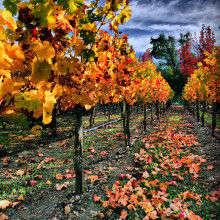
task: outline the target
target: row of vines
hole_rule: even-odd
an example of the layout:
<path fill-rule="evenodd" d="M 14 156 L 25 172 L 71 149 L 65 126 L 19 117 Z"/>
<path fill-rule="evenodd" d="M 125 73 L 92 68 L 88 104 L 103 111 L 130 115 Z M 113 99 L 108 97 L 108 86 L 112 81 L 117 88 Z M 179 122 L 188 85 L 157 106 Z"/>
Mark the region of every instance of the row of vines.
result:
<path fill-rule="evenodd" d="M 192 75 L 188 79 L 188 81 L 184 88 L 183 94 L 183 98 L 188 102 L 188 107 L 191 107 L 190 111 L 194 112 L 194 105 L 196 105 L 196 111 L 197 121 L 200 121 L 200 103 L 202 103 L 202 117 L 201 115 L 202 126 L 204 126 L 204 117 L 206 110 L 207 103 L 212 105 L 211 113 L 212 115 L 212 136 L 214 136 L 214 132 L 216 127 L 216 116 L 218 112 L 218 108 L 220 101 L 220 47 L 214 47 L 213 52 L 209 54 L 206 50 L 204 54 L 205 54 L 206 58 L 204 60 L 204 65 L 200 62 L 197 64 L 199 69 L 195 69 Z"/>
<path fill-rule="evenodd" d="M 106 0 L 104 6 L 99 6 L 99 1 L 92 1 L 89 5 L 85 5 L 83 0 L 63 1 L 42 0 L 42 1 L 31 0 L 24 2 L 19 1 L 13 2 L 5 1 L 4 5 L 7 10 L 0 11 L 0 97 L 0 112 L 3 119 L 11 121 L 15 119 L 20 121 L 29 118 L 42 119 L 43 124 L 51 124 L 55 117 L 57 108 L 64 110 L 73 109 L 76 120 L 74 132 L 74 155 L 76 179 L 75 190 L 76 194 L 83 194 L 83 181 L 82 146 L 83 142 L 82 123 L 82 115 L 99 103 L 121 103 L 125 141 L 125 145 L 130 145 L 130 133 L 129 128 L 130 106 L 139 100 L 143 102 L 146 128 L 146 106 L 155 102 L 159 106 L 165 105 L 167 101 L 173 97 L 173 92 L 161 74 L 156 71 L 156 66 L 151 59 L 146 62 L 138 61 L 128 42 L 128 35 L 121 35 L 119 26 L 129 20 L 131 13 L 128 0 Z M 34 134 L 40 135 L 42 129 L 40 125 L 35 125 L 30 129 Z M 108 28 L 109 32 L 102 30 Z"/>

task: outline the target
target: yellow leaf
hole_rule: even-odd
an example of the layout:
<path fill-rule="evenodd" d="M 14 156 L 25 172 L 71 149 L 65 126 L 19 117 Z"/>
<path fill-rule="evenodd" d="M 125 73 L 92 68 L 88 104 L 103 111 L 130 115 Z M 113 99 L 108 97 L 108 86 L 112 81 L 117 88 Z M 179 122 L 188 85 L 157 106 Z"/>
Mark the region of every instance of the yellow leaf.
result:
<path fill-rule="evenodd" d="M 56 99 L 54 97 L 51 92 L 47 91 L 45 93 L 45 103 L 43 105 L 43 123 L 48 124 L 51 122 L 52 118 L 52 113 L 54 106 L 55 102 L 56 104 Z"/>
<path fill-rule="evenodd" d="M 12 15 L 9 11 L 5 10 L 2 12 L 2 18 L 4 19 L 5 23 L 6 26 L 12 30 L 15 31 L 15 30 L 17 27 L 17 26 L 13 18 L 12 19 Z"/>
<path fill-rule="evenodd" d="M 0 77 L 0 97 L 2 97 L 7 94 L 12 92 L 14 89 L 14 87 L 12 79 L 5 77 L 6 78 Z"/>
<path fill-rule="evenodd" d="M 85 105 L 85 109 L 88 110 L 93 106 L 90 105 Z"/>
<path fill-rule="evenodd" d="M 32 72 L 31 76 L 31 80 L 33 83 L 37 83 L 41 81 L 46 81 L 50 78 L 51 72 L 51 67 L 47 61 L 44 61 L 36 60 L 36 58 L 33 64 Z"/>
<path fill-rule="evenodd" d="M 11 74 L 9 70 L 1 69 L 0 70 L 0 75 L 2 76 L 6 76 L 7 78 L 11 78 Z"/>
<path fill-rule="evenodd" d="M 121 25 L 122 24 L 129 21 L 129 20 L 131 16 L 132 10 L 127 8 L 129 7 L 127 6 L 123 9 L 122 10 L 118 17 L 118 21 Z"/>
<path fill-rule="evenodd" d="M 71 210 L 69 206 L 65 206 L 65 212 L 66 214 L 70 213 Z"/>
<path fill-rule="evenodd" d="M 39 58 L 44 59 L 50 59 L 54 57 L 55 55 L 55 51 L 53 47 L 50 43 L 51 42 L 45 41 L 43 43 L 39 42 L 35 45 L 34 44 L 33 50 L 37 55 Z"/>
<path fill-rule="evenodd" d="M 41 134 L 42 127 L 38 125 L 36 125 L 32 127 L 31 132 L 36 135 L 38 136 L 42 135 Z"/>

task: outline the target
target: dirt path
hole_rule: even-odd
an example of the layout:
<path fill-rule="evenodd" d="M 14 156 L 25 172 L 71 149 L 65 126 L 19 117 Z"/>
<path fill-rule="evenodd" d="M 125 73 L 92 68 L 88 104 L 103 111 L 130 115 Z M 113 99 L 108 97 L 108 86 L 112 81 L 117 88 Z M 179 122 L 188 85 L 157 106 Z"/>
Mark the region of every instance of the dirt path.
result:
<path fill-rule="evenodd" d="M 119 179 L 119 174 L 129 174 L 136 178 L 140 178 L 142 174 L 140 169 L 134 161 L 134 154 L 139 152 L 140 148 L 143 144 L 142 140 L 147 137 L 154 129 L 158 129 L 158 125 L 147 125 L 147 132 L 143 132 L 142 117 L 138 117 L 132 120 L 131 127 L 132 139 L 133 147 L 124 147 L 124 142 L 121 135 L 122 129 L 121 123 L 109 125 L 101 130 L 89 132 L 85 136 L 84 152 L 85 186 L 85 193 L 80 197 L 74 195 L 74 178 L 58 180 L 54 177 L 58 174 L 71 174 L 73 169 L 72 158 L 73 158 L 71 145 L 72 141 L 55 142 L 49 145 L 25 151 L 16 155 L 11 155 L 9 165 L 0 167 L 7 174 L 1 174 L 2 186 L 9 185 L 10 188 L 15 189 L 16 193 L 9 195 L 9 199 L 19 202 L 14 208 L 8 208 L 3 212 L 11 219 L 82 219 L 99 219 L 98 212 L 105 212 L 101 203 L 94 203 L 94 194 L 106 199 L 105 191 L 111 190 L 112 184 Z M 192 151 L 201 155 L 206 154 L 208 161 L 206 165 L 214 165 L 214 169 L 210 170 L 202 168 L 200 179 L 207 187 L 206 191 L 210 192 L 217 189 L 220 184 L 220 179 L 218 171 L 220 167 L 219 139 L 210 137 L 209 128 L 200 128 L 191 115 L 180 113 L 185 124 L 190 125 L 184 127 L 185 131 L 198 137 L 199 142 L 198 146 L 193 147 Z M 18 200 L 19 189 L 27 188 L 27 192 L 24 195 L 24 200 Z M 25 173 L 30 172 L 29 176 L 17 176 L 16 171 L 26 168 Z M 57 185 L 66 184 L 67 188 L 60 191 L 56 190 Z M 93 183 L 87 178 L 93 176 L 98 176 L 98 180 Z M 6 178 L 9 172 L 12 175 L 10 186 Z M 30 180 L 38 180 L 36 186 L 30 186 Z M 46 158 L 55 159 L 49 162 L 41 163 Z M 105 219 L 115 219 L 114 217 L 105 215 Z M 52 181 L 51 185 L 45 184 L 47 180 Z M 37 175 L 42 175 L 42 179 L 35 178 Z M 41 168 L 37 169 L 38 165 L 42 163 Z M 24 163 L 17 161 L 23 159 Z"/>

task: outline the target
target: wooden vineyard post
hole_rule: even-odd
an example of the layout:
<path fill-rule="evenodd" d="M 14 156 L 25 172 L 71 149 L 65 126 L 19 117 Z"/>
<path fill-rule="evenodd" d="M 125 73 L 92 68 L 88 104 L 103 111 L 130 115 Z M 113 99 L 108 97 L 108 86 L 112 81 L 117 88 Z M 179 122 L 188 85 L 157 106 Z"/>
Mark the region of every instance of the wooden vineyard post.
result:
<path fill-rule="evenodd" d="M 92 107 L 90 117 L 90 128 L 93 126 L 95 117 L 95 107 Z"/>
<path fill-rule="evenodd" d="M 197 97 L 196 104 L 196 114 L 197 122 L 201 121 L 200 120 L 200 116 L 199 105 L 200 103 L 198 98 Z"/>
<path fill-rule="evenodd" d="M 156 113 L 157 119 L 159 122 L 160 118 L 160 114 L 159 101 L 157 99 L 156 103 L 155 107 L 156 105 Z"/>
<path fill-rule="evenodd" d="M 204 100 L 202 103 L 202 116 L 201 117 L 202 127 L 204 127 L 204 120 L 206 108 L 206 103 Z"/>
<path fill-rule="evenodd" d="M 146 131 L 146 103 L 143 103 L 144 119 L 143 123 L 144 125 L 144 131 Z"/>
<path fill-rule="evenodd" d="M 111 117 L 111 104 L 109 102 L 109 107 L 108 111 L 109 109 L 108 114 L 108 120 L 110 123 Z"/>
<path fill-rule="evenodd" d="M 76 176 L 75 187 L 75 193 L 76 195 L 80 195 L 83 194 L 84 190 L 83 183 L 83 157 L 82 153 L 83 145 L 83 135 L 82 116 L 82 107 L 80 106 L 76 106 L 75 109 L 75 117 L 76 121 L 74 135 L 75 140 L 74 141 L 74 145 L 75 157 L 74 159 L 75 163 L 74 168 Z"/>
<path fill-rule="evenodd" d="M 57 136 L 57 132 L 56 127 L 57 129 L 57 123 L 56 119 L 57 111 L 56 105 L 55 104 L 52 114 L 52 120 L 50 124 L 51 130 L 52 128 L 52 133 L 53 137 L 56 137 Z"/>
<path fill-rule="evenodd" d="M 152 103 L 150 108 L 151 114 L 151 126 L 153 123 L 153 105 Z"/>
<path fill-rule="evenodd" d="M 127 141 L 127 145 L 130 146 L 130 129 L 129 125 L 130 121 L 130 106 L 126 101 L 126 106 L 127 104 L 126 109 L 126 129 Z"/>
<path fill-rule="evenodd" d="M 213 103 L 212 106 L 212 136 L 214 136 L 214 131 L 216 127 L 216 116 L 217 110 L 216 106 L 217 108 L 217 103 Z"/>
<path fill-rule="evenodd" d="M 126 102 L 127 101 L 123 100 L 122 105 L 122 112 L 123 124 L 124 138 L 125 142 L 125 146 L 129 145 L 128 144 L 127 142 L 127 138 L 126 123 L 126 106 L 127 108 Z"/>

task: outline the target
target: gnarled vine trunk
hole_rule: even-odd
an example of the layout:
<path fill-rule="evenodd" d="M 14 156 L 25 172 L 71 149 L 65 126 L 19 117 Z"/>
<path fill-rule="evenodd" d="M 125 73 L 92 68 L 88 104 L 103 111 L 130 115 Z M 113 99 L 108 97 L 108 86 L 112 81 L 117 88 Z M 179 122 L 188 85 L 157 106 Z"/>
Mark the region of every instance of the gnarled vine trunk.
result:
<path fill-rule="evenodd" d="M 200 103 L 198 98 L 197 97 L 196 104 L 196 114 L 197 122 L 201 121 L 200 120 L 200 112 L 199 105 Z"/>
<path fill-rule="evenodd" d="M 126 100 L 123 100 L 122 105 L 122 116 L 123 122 L 122 120 L 124 133 L 125 146 L 130 146 L 130 126 L 129 128 L 130 120 L 130 107 L 128 103 L 127 104 Z"/>
<path fill-rule="evenodd" d="M 83 148 L 83 135 L 82 116 L 82 107 L 76 106 L 75 109 L 75 119 L 76 119 L 74 135 L 75 140 L 74 141 L 74 149 L 75 155 L 74 162 L 75 160 L 74 168 L 76 176 L 75 187 L 75 191 L 76 195 L 78 195 L 83 194 L 84 190 L 83 183 L 83 154 L 82 156 Z"/>
<path fill-rule="evenodd" d="M 143 107 L 144 117 L 143 123 L 144 127 L 144 131 L 146 131 L 146 120 L 147 116 L 146 109 L 146 103 L 143 103 Z"/>
<path fill-rule="evenodd" d="M 202 127 L 204 127 L 204 120 L 206 108 L 206 103 L 204 100 L 202 103 L 202 113 L 201 117 Z"/>
<path fill-rule="evenodd" d="M 212 136 L 214 136 L 214 132 L 216 127 L 216 121 L 217 107 L 217 103 L 213 103 L 212 106 Z"/>

